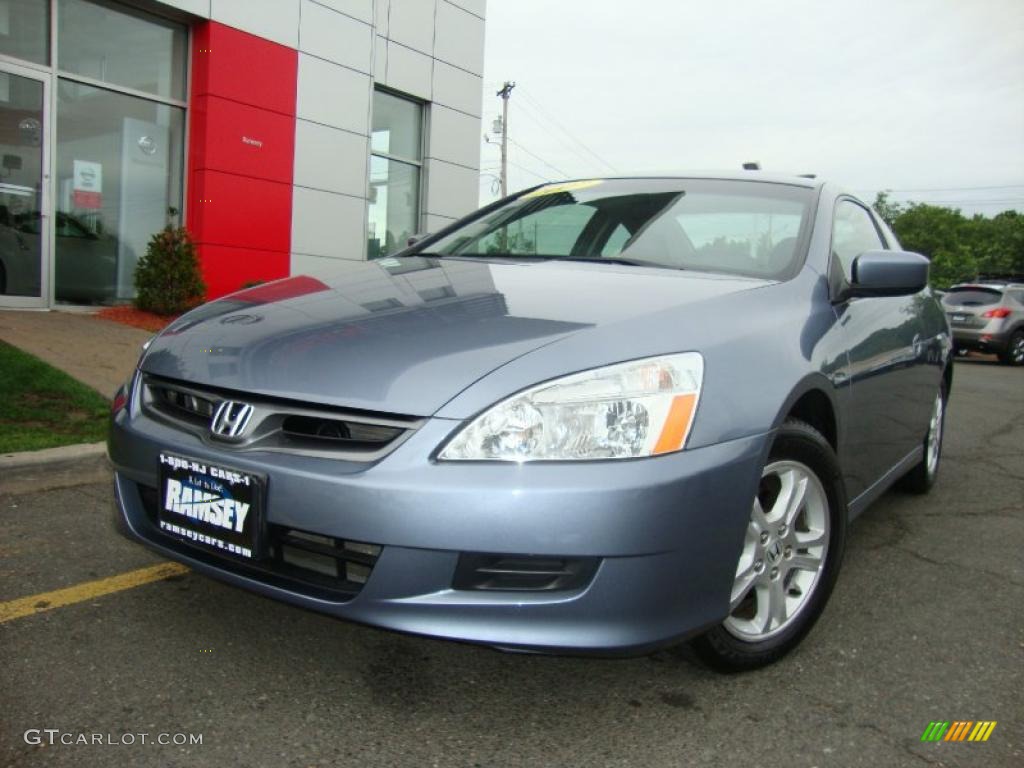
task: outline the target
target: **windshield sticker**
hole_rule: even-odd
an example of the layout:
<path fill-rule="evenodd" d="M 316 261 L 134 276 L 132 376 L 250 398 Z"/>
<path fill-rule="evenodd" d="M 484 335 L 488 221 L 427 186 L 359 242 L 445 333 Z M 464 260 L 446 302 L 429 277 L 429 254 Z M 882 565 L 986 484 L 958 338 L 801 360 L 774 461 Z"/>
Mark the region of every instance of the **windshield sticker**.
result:
<path fill-rule="evenodd" d="M 531 198 L 584 189 L 596 186 L 601 184 L 603 180 L 583 180 L 579 181 L 545 185 L 525 195 L 521 199 L 527 199 Z"/>

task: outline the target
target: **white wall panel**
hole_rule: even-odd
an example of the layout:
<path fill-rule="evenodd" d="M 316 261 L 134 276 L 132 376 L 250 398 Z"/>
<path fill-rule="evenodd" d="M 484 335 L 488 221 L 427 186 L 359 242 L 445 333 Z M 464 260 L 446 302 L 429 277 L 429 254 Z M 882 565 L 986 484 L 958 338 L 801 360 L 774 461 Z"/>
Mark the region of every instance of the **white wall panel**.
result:
<path fill-rule="evenodd" d="M 299 119 L 296 123 L 294 181 L 297 185 L 362 197 L 366 195 L 368 154 L 368 139 L 363 136 Z"/>
<path fill-rule="evenodd" d="M 486 0 L 446 0 L 482 18 L 486 18 Z"/>
<path fill-rule="evenodd" d="M 371 26 L 310 0 L 303 0 L 298 50 L 368 73 L 372 72 L 372 58 L 371 54 L 372 34 Z"/>
<path fill-rule="evenodd" d="M 210 12 L 211 0 L 159 0 L 161 4 L 185 11 L 191 14 L 205 18 L 209 18 Z"/>
<path fill-rule="evenodd" d="M 479 171 L 433 159 L 426 162 L 427 184 L 427 201 L 424 207 L 426 212 L 451 217 L 459 217 L 477 209 Z"/>
<path fill-rule="evenodd" d="M 216 21 L 293 48 L 298 46 L 299 16 L 300 0 L 212 0 L 211 11 L 211 18 Z"/>
<path fill-rule="evenodd" d="M 433 61 L 429 56 L 394 42 L 388 41 L 388 57 L 385 83 L 390 87 L 407 94 L 430 101 L 432 93 L 432 76 Z"/>
<path fill-rule="evenodd" d="M 364 134 L 368 133 L 369 104 L 371 89 L 371 77 L 346 68 L 299 52 L 298 62 L 297 114 L 300 118 Z"/>
<path fill-rule="evenodd" d="M 426 214 L 425 219 L 425 232 L 432 234 L 436 233 L 456 220 L 454 217 L 443 216 L 436 214 Z"/>
<path fill-rule="evenodd" d="M 359 260 L 365 258 L 366 240 L 366 200 L 297 186 L 293 188 L 292 251 L 298 254 Z"/>
<path fill-rule="evenodd" d="M 436 0 L 391 0 L 387 33 L 389 38 L 404 45 L 430 55 L 433 49 Z"/>
<path fill-rule="evenodd" d="M 331 278 L 338 270 L 338 258 L 314 256 L 306 254 L 292 253 L 290 260 L 290 275 L 307 275 L 318 278 Z"/>
<path fill-rule="evenodd" d="M 375 82 L 383 83 L 386 77 L 388 42 L 384 37 L 376 36 L 374 42 L 374 54 L 373 77 Z"/>
<path fill-rule="evenodd" d="M 440 0 L 437 9 L 434 57 L 479 75 L 483 73 L 484 43 L 484 20 L 444 0 Z"/>
<path fill-rule="evenodd" d="M 480 119 L 448 108 L 438 104 L 432 104 L 430 112 L 428 156 L 474 168 L 479 168 L 481 125 Z"/>
<path fill-rule="evenodd" d="M 316 2 L 329 7 L 337 11 L 365 22 L 369 24 L 373 24 L 374 8 L 374 4 L 373 0 L 316 0 Z"/>
<path fill-rule="evenodd" d="M 374 10 L 376 33 L 382 35 L 387 36 L 388 32 L 388 23 L 390 7 L 390 0 L 374 0 Z"/>
<path fill-rule="evenodd" d="M 482 108 L 482 78 L 464 71 L 440 61 L 435 61 L 433 76 L 433 100 L 437 103 L 480 117 Z"/>

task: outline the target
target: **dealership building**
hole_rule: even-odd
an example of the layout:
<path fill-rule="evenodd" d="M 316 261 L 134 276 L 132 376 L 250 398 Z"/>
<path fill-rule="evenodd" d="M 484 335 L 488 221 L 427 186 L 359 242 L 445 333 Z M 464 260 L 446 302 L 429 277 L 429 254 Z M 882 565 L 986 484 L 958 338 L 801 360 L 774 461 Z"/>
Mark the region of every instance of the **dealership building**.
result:
<path fill-rule="evenodd" d="M 210 299 L 250 284 L 295 274 L 328 275 L 336 259 L 367 260 L 395 251 L 414 233 L 435 230 L 477 207 L 485 0 L 0 0 L 0 307 L 44 308 L 63 303 L 116 303 L 132 298 L 134 266 L 153 235 L 169 223 L 184 222 L 196 243 Z"/>

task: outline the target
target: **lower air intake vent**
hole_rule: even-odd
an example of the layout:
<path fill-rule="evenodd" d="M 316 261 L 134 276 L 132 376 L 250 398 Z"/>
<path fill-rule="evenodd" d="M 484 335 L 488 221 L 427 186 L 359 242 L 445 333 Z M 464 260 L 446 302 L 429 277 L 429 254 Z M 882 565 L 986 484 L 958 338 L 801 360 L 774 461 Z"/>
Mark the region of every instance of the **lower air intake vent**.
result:
<path fill-rule="evenodd" d="M 600 559 L 521 555 L 465 553 L 460 555 L 452 588 L 459 590 L 512 591 L 550 591 L 578 589 L 587 585 L 595 575 Z"/>

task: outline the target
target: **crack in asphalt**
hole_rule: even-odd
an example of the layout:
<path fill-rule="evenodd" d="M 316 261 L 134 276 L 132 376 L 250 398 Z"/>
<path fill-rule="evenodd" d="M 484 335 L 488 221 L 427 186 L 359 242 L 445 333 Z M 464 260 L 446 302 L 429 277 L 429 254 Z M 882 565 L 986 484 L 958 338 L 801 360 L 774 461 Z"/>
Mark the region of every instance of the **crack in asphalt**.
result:
<path fill-rule="evenodd" d="M 951 567 L 982 574 L 998 579 L 1003 583 L 1024 589 L 1024 584 L 1004 575 L 974 566 L 967 565 L 951 560 L 942 560 L 925 555 L 909 547 L 900 546 L 896 543 L 878 545 L 879 548 L 888 547 L 905 553 L 920 561 L 940 567 Z"/>
<path fill-rule="evenodd" d="M 854 722 L 853 727 L 874 732 L 880 739 L 884 743 L 891 748 L 900 751 L 929 765 L 944 765 L 940 762 L 913 751 L 911 747 L 898 738 L 888 733 L 875 723 L 869 722 Z M 832 717 L 841 721 L 846 719 L 848 715 L 844 710 L 849 710 L 849 705 L 841 708 L 829 701 L 820 699 L 812 695 L 807 698 L 822 709 L 827 711 Z"/>

